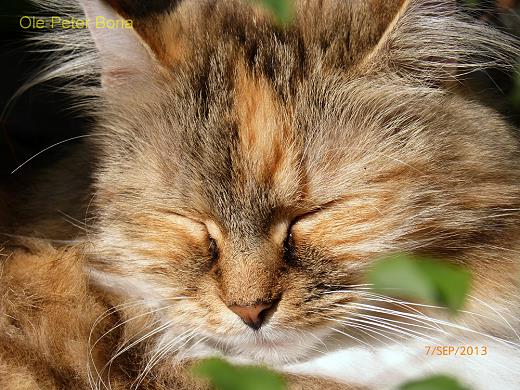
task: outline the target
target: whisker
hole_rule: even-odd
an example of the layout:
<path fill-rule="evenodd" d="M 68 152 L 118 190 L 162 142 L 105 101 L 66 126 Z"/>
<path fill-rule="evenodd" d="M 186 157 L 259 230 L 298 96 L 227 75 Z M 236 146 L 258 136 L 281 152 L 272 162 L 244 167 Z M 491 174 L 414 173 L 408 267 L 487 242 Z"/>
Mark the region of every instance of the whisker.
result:
<path fill-rule="evenodd" d="M 285 326 L 284 329 L 291 331 L 291 335 L 296 335 L 301 341 L 298 345 L 299 348 L 301 344 L 302 345 L 301 350 L 311 350 L 319 353 L 325 355 L 328 351 L 328 349 L 325 343 L 311 332 L 303 330 L 304 329 L 297 329 L 293 327 L 291 327 Z M 326 350 L 327 351 L 324 351 L 314 346 L 311 346 L 303 347 L 304 343 L 304 336 L 310 336 L 314 338 L 322 344 Z"/>
<path fill-rule="evenodd" d="M 393 314 L 397 316 L 402 316 L 408 318 L 418 318 L 423 319 L 427 321 L 459 330 L 468 332 L 479 335 L 484 336 L 501 343 L 506 345 L 520 347 L 520 344 L 498 337 L 487 334 L 464 326 L 447 321 L 443 320 L 437 318 L 429 317 L 425 315 L 420 316 L 416 314 L 409 313 L 405 313 L 380 307 L 370 305 L 360 304 L 351 303 L 350 305 L 354 305 L 365 309 L 371 311 L 378 312 L 386 314 Z"/>
<path fill-rule="evenodd" d="M 86 223 L 75 218 L 66 213 L 61 210 L 57 210 L 58 212 L 64 216 L 64 220 L 73 226 L 85 232 L 89 232 L 88 226 Z"/>
<path fill-rule="evenodd" d="M 348 337 L 368 347 L 369 349 L 374 350 L 374 347 L 367 343 L 354 336 L 342 331 L 332 327 L 327 327 L 331 330 Z M 343 323 L 341 322 L 343 321 L 331 319 L 336 322 Z"/>
<path fill-rule="evenodd" d="M 476 297 L 470 294 L 467 296 L 474 300 L 475 300 L 485 306 L 491 310 L 504 321 L 513 332 L 520 341 L 520 337 L 518 333 L 514 327 L 509 323 L 505 317 L 494 308 L 490 305 Z"/>
<path fill-rule="evenodd" d="M 363 331 L 374 333 L 387 339 L 393 343 L 401 345 L 404 349 L 406 347 L 401 343 L 395 339 L 387 335 L 387 333 L 405 340 L 409 338 L 401 334 L 397 333 L 384 329 L 377 329 L 377 330 L 370 326 L 362 324 L 353 323 L 349 323 L 347 327 L 354 328 L 361 330 L 365 330 Z M 386 345 L 390 345 L 385 342 L 381 341 L 371 334 L 369 336 L 376 339 Z"/>
<path fill-rule="evenodd" d="M 417 303 L 407 302 L 390 297 L 385 296 L 377 294 L 367 293 L 361 293 L 370 296 L 373 298 L 368 298 L 364 297 L 363 300 L 368 301 L 378 301 L 396 304 L 401 307 L 414 311 L 420 315 L 424 315 L 424 313 L 413 309 L 414 305 L 416 307 L 431 309 L 438 309 L 446 312 L 448 310 L 444 307 L 433 305 L 423 304 Z M 484 319 L 488 321 L 492 321 L 499 322 L 497 319 L 480 313 L 476 313 L 468 310 L 459 310 L 459 313 L 470 315 L 474 317 L 478 317 Z M 480 301 L 485 306 L 486 306 L 497 314 L 516 334 L 516 332 L 503 316 L 499 315 L 492 307 L 485 303 L 486 302 Z"/>
<path fill-rule="evenodd" d="M 407 317 L 407 319 L 412 320 L 420 324 L 427 326 L 431 329 L 442 330 L 442 329 L 439 325 L 433 324 L 429 321 L 429 317 L 424 314 L 425 313 L 418 312 L 418 315 L 414 315 L 413 317 Z M 408 312 L 396 311 L 391 309 L 381 308 L 387 310 L 381 313 L 389 314 L 398 317 L 404 317 Z M 347 307 L 351 306 L 356 307 L 357 305 L 353 302 L 347 304 L 335 304 L 335 306 L 340 307 Z M 375 306 L 369 305 L 371 307 L 376 308 L 380 308 L 379 306 Z M 378 312 L 374 308 L 369 311 Z M 369 309 L 364 309 L 367 310 Z"/>
<path fill-rule="evenodd" d="M 87 342 L 88 348 L 88 356 L 89 358 L 87 368 L 88 379 L 94 389 L 94 374 L 92 374 L 91 362 L 93 362 L 93 355 L 92 353 L 96 345 L 104 336 L 98 339 L 95 344 L 91 347 L 91 342 L 94 331 L 98 324 L 102 321 L 118 311 L 125 308 L 133 307 L 141 305 L 143 301 L 141 300 L 131 302 L 127 302 L 108 309 L 99 316 L 94 322 L 91 328 Z M 102 379 L 101 375 L 97 368 L 96 364 L 93 364 L 96 376 L 100 379 L 104 387 L 108 389 L 108 388 Z M 97 384 L 95 388 L 98 388 Z"/>
<path fill-rule="evenodd" d="M 174 321 L 171 320 L 156 328 L 151 330 L 141 337 L 128 345 L 124 346 L 124 343 L 110 359 L 101 370 L 102 374 L 108 367 L 107 376 L 110 390 L 111 388 L 110 375 L 113 362 L 120 356 L 130 349 L 147 339 L 157 334 L 166 329 L 172 325 Z"/>
<path fill-rule="evenodd" d="M 49 150 L 53 148 L 68 142 L 75 140 L 90 137 L 95 135 L 92 134 L 85 134 L 87 135 L 82 135 L 69 138 L 56 143 L 47 147 L 34 155 L 21 164 L 11 172 L 11 175 L 15 173 L 24 166 L 31 161 L 40 155 Z"/>
<path fill-rule="evenodd" d="M 198 330 L 197 328 L 193 330 L 188 330 L 182 333 L 169 342 L 164 346 L 157 351 L 149 361 L 145 367 L 143 371 L 136 379 L 133 383 L 130 389 L 137 389 L 145 378 L 147 374 L 151 371 L 162 358 L 171 352 L 171 348 L 176 344 L 179 339 L 185 339 L 182 345 L 173 351 L 173 353 L 180 349 L 190 341 L 193 336 Z"/>
<path fill-rule="evenodd" d="M 94 380 L 94 373 L 92 373 L 92 368 L 90 362 L 93 362 L 93 351 L 96 345 L 106 336 L 121 326 L 131 321 L 171 307 L 173 305 L 168 305 L 164 307 L 138 315 L 126 320 L 121 323 L 117 324 L 106 332 L 96 340 L 96 341 L 92 346 L 92 338 L 96 327 L 105 319 L 117 312 L 121 310 L 140 306 L 148 303 L 152 303 L 176 300 L 189 299 L 189 297 L 168 297 L 168 298 L 149 300 L 138 300 L 130 302 L 126 302 L 115 306 L 107 310 L 99 316 L 94 322 L 91 328 L 89 336 L 87 341 L 88 349 L 89 363 L 87 367 L 89 382 L 94 383 L 96 381 L 101 380 L 103 386 L 108 389 L 102 378 L 101 374 L 95 364 L 91 364 L 95 370 L 95 374 L 98 380 Z"/>
<path fill-rule="evenodd" d="M 354 318 L 348 317 L 350 318 L 344 318 L 346 321 L 346 325 L 350 321 L 358 322 L 375 326 L 390 330 L 394 332 L 402 334 L 413 338 L 417 340 L 424 341 L 430 341 L 432 340 L 439 341 L 440 339 L 428 336 L 420 332 L 410 330 L 399 326 L 395 324 L 391 326 L 385 324 L 381 321 L 377 322 L 365 320 L 364 319 Z"/>
<path fill-rule="evenodd" d="M 192 345 L 185 351 L 181 352 L 177 357 L 178 360 L 182 360 L 184 356 L 185 356 L 193 349 L 199 344 L 205 341 L 210 338 L 208 336 L 204 336 Z"/>
<path fill-rule="evenodd" d="M 359 313 L 352 313 L 351 315 L 357 316 L 361 316 L 364 318 L 384 321 L 388 323 L 392 323 L 411 326 L 429 330 L 442 332 L 447 334 L 448 333 L 441 328 L 437 326 L 428 326 L 407 322 L 397 320 L 386 318 Z M 411 319 L 414 320 L 415 322 L 415 319 Z"/>

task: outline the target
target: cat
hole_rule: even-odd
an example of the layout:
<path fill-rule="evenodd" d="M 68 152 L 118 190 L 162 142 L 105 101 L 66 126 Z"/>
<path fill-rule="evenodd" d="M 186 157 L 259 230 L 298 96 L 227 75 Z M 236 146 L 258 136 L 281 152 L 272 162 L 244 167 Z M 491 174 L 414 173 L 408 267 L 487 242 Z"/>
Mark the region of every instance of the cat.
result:
<path fill-rule="evenodd" d="M 515 389 L 520 363 L 517 331 L 519 327 L 518 255 L 520 248 L 520 148 L 515 130 L 496 112 L 463 93 L 456 83 L 467 73 L 481 68 L 511 66 L 520 51 L 516 40 L 464 16 L 452 1 L 432 0 L 359 1 L 297 0 L 293 20 L 282 26 L 257 3 L 235 0 L 191 0 L 159 2 L 136 15 L 136 1 L 56 0 L 44 5 L 76 18 L 133 19 L 133 28 L 54 29 L 41 40 L 59 45 L 63 53 L 37 82 L 68 76 L 96 120 L 84 145 L 37 183 L 31 194 L 10 201 L 16 213 L 10 230 L 17 235 L 47 237 L 49 243 L 11 242 L 7 245 L 5 291 L 19 291 L 17 304 L 4 310 L 16 322 L 2 328 L 22 331 L 28 345 L 2 354 L 3 366 L 22 370 L 9 386 L 23 379 L 59 386 L 106 388 L 204 388 L 184 369 L 201 358 L 217 355 L 236 363 L 266 364 L 285 374 L 291 388 L 391 388 L 403 381 L 433 372 L 452 372 L 476 389 Z M 452 319 L 443 308 L 425 306 L 377 294 L 364 282 L 364 274 L 378 257 L 393 253 L 425 254 L 468 267 L 473 273 L 472 291 L 464 312 Z M 45 314 L 20 311 L 26 298 L 53 293 L 52 287 L 42 288 L 37 281 L 59 279 L 44 286 L 74 284 L 78 303 L 57 303 L 59 327 L 46 333 Z M 71 339 L 96 356 L 76 355 L 72 363 L 65 363 L 67 353 L 56 353 L 43 371 L 25 352 L 43 345 L 25 330 L 34 321 L 52 346 Z M 425 355 L 425 346 L 464 344 L 486 346 L 488 356 L 437 358 Z M 78 210 L 75 231 L 57 210 Z M 52 266 L 34 269 L 34 257 L 44 264 L 73 264 L 55 275 Z M 61 242 L 72 248 L 48 248 Z"/>

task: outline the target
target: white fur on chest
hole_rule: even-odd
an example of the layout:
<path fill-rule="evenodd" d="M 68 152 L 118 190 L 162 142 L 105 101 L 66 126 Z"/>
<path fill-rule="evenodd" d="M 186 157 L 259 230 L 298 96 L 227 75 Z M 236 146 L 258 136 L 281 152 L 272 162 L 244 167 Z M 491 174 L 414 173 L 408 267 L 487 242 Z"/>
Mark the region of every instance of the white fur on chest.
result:
<path fill-rule="evenodd" d="M 283 371 L 294 373 L 328 377 L 351 384 L 361 385 L 376 389 L 394 389 L 405 381 L 418 379 L 435 374 L 445 374 L 454 376 L 474 390 L 486 390 L 490 389 L 511 390 L 520 389 L 520 350 L 507 346 L 495 341 L 476 338 L 464 345 L 487 347 L 487 354 L 483 356 L 433 356 L 427 355 L 427 344 L 422 341 L 408 341 L 404 343 L 378 347 L 356 347 L 329 353 L 310 361 L 284 366 Z M 463 345 L 458 341 L 447 338 L 436 345 L 447 346 L 454 346 Z"/>

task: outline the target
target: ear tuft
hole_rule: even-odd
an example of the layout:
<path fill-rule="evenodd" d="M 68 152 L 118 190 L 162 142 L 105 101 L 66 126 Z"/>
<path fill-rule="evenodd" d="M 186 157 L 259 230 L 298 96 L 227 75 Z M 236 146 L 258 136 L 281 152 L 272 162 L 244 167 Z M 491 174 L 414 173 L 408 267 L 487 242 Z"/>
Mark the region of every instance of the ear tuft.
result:
<path fill-rule="evenodd" d="M 89 24 L 89 29 L 98 50 L 101 63 L 103 86 L 119 85 L 130 79 L 136 78 L 157 70 L 159 64 L 155 61 L 154 54 L 133 28 L 133 20 L 122 17 L 112 7 L 100 0 L 80 0 Z"/>
<path fill-rule="evenodd" d="M 376 46 L 356 67 L 362 72 L 371 73 L 391 69 L 403 77 L 434 84 L 455 79 L 476 70 L 488 68 L 512 68 L 520 55 L 520 46 L 515 38 L 486 25 L 482 22 L 474 19 L 461 9 L 454 0 L 405 0 L 400 10 Z"/>

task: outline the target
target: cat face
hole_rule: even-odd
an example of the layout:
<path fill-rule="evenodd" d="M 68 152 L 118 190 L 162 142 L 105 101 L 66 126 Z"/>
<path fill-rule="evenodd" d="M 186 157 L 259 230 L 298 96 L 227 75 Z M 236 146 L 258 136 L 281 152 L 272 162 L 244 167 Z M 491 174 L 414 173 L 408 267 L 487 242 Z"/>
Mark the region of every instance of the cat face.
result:
<path fill-rule="evenodd" d="M 183 21 L 203 14 L 200 7 L 190 3 L 167 15 L 155 29 L 163 34 L 148 43 L 156 55 L 155 60 L 135 37 L 120 37 L 139 59 L 135 62 L 110 63 L 113 59 L 105 54 L 104 91 L 105 106 L 100 113 L 95 147 L 99 154 L 94 205 L 97 220 L 90 271 L 95 282 L 129 300 L 142 299 L 162 322 L 166 344 L 183 335 L 230 356 L 270 361 L 299 359 L 308 354 L 331 333 L 341 334 L 344 319 L 355 315 L 366 294 L 362 273 L 381 255 L 399 252 L 428 253 L 478 267 L 484 260 L 473 255 L 475 248 L 507 246 L 503 239 L 516 229 L 517 213 L 505 210 L 518 209 L 518 172 L 516 140 L 494 112 L 425 81 L 418 69 L 415 79 L 404 75 L 406 66 L 381 71 L 379 61 L 389 61 L 390 53 L 379 52 L 396 32 L 379 33 L 380 41 L 356 42 L 361 49 L 348 61 L 334 48 L 320 50 L 315 36 L 306 38 L 304 17 L 284 32 L 268 21 L 258 22 L 247 13 L 250 9 L 221 6 L 211 26 L 187 28 Z M 203 40 L 212 29 L 219 31 L 218 40 Z M 169 25 L 185 27 L 189 33 L 167 29 Z M 144 37 L 151 37 L 145 23 L 140 29 Z M 497 275 L 510 265 L 504 264 L 496 269 Z M 239 18 L 230 26 L 230 14 Z"/>

